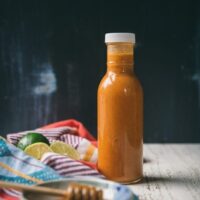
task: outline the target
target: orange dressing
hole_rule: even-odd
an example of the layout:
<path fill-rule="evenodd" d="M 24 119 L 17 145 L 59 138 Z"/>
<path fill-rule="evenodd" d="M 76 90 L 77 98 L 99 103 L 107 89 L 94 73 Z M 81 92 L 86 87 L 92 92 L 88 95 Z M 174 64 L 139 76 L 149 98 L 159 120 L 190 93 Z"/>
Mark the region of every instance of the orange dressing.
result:
<path fill-rule="evenodd" d="M 133 44 L 129 43 L 119 43 L 108 43 L 107 60 L 107 72 L 101 81 L 98 90 L 98 146 L 99 150 L 98 161 L 98 169 L 108 178 L 115 181 L 123 183 L 138 182 L 142 177 L 142 164 L 143 162 L 142 157 L 143 135 L 143 92 L 140 84 L 133 71 Z"/>

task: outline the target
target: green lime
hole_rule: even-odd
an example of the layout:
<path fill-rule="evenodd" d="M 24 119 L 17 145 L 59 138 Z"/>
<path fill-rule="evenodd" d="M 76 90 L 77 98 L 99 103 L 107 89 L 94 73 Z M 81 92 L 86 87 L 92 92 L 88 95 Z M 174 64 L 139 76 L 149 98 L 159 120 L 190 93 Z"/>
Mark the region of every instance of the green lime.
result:
<path fill-rule="evenodd" d="M 50 145 L 50 144 L 47 138 L 41 134 L 32 132 L 31 132 L 27 134 L 22 137 L 19 141 L 17 145 L 17 147 L 23 150 L 28 146 L 32 144 L 40 142 L 44 143 L 48 145 Z"/>
<path fill-rule="evenodd" d="M 24 152 L 29 155 L 39 160 L 40 160 L 43 154 L 48 152 L 52 152 L 51 148 L 46 144 L 44 143 L 38 142 L 40 143 L 36 143 L 32 144 L 25 148 Z"/>

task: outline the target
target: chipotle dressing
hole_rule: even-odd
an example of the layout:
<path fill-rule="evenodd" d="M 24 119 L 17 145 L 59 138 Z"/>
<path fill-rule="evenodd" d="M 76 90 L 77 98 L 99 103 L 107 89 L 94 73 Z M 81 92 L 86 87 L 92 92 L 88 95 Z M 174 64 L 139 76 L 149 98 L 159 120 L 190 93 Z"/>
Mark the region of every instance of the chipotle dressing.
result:
<path fill-rule="evenodd" d="M 108 179 L 123 183 L 138 182 L 142 177 L 142 169 L 143 129 L 143 92 L 140 83 L 136 77 L 133 70 L 133 55 L 134 39 L 135 41 L 134 34 L 122 33 L 106 34 L 107 52 L 107 71 L 100 83 L 98 90 L 98 146 L 99 150 L 98 161 L 98 168 Z"/>

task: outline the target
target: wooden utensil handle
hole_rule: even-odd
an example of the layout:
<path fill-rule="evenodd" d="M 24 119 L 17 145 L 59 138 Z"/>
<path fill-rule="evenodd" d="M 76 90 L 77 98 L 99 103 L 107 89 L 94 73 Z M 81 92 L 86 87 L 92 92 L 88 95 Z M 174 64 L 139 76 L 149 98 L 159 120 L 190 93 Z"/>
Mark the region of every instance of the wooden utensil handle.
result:
<path fill-rule="evenodd" d="M 46 194 L 57 196 L 66 196 L 66 192 L 63 190 L 51 188 L 36 186 L 30 186 L 21 184 L 17 184 L 1 181 L 0 182 L 0 187 L 5 188 L 10 188 L 20 191 L 28 191 L 41 193 Z"/>

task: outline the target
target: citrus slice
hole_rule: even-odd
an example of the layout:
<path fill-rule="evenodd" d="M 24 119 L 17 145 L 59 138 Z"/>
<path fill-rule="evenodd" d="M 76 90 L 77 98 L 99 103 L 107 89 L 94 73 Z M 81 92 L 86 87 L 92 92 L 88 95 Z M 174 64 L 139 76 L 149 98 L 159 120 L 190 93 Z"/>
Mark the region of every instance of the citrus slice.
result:
<path fill-rule="evenodd" d="M 54 152 L 62 155 L 69 156 L 71 158 L 78 160 L 80 159 L 80 155 L 78 151 L 70 145 L 60 141 L 57 141 L 53 142 L 50 146 L 50 147 L 53 151 Z"/>
<path fill-rule="evenodd" d="M 31 133 L 28 133 L 22 137 L 19 141 L 17 145 L 17 147 L 23 150 L 30 145 L 36 143 L 45 143 L 49 145 L 50 145 L 48 139 L 44 136 L 41 134 L 33 132 L 29 132 Z"/>
<path fill-rule="evenodd" d="M 0 135 L 0 139 L 1 139 L 6 142 L 7 142 L 5 138 L 1 136 Z"/>
<path fill-rule="evenodd" d="M 40 160 L 43 154 L 48 152 L 52 152 L 52 150 L 47 144 L 39 142 L 40 143 L 36 143 L 32 144 L 25 148 L 24 152 L 29 155 L 39 160 Z"/>

